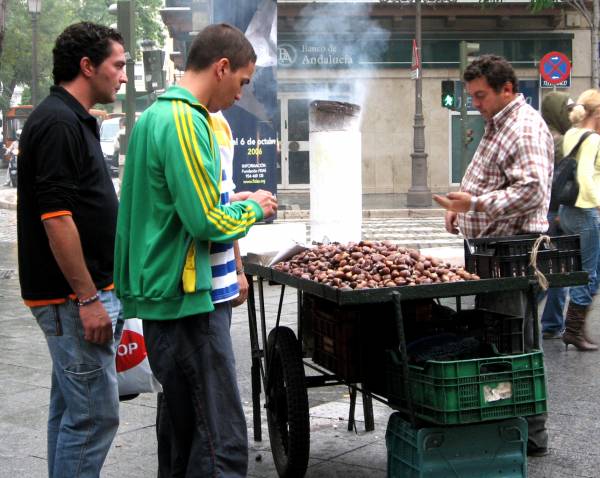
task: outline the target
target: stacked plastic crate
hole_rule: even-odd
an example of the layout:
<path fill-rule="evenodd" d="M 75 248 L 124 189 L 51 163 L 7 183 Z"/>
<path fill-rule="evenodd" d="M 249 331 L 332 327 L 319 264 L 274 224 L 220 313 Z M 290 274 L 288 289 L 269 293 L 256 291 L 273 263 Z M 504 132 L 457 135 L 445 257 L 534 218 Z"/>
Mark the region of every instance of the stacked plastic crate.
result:
<path fill-rule="evenodd" d="M 482 310 L 470 310 L 456 315 L 453 319 L 467 328 L 478 321 L 484 325 L 478 336 L 482 341 L 494 347 L 495 356 L 462 360 L 427 360 L 424 364 L 408 364 L 408 378 L 404 377 L 402 364 L 396 351 L 388 351 L 387 374 L 389 403 L 403 411 L 411 410 L 421 426 L 415 428 L 398 413 L 391 415 L 386 435 L 389 477 L 418 478 L 450 476 L 462 478 L 495 476 L 512 477 L 527 477 L 526 447 L 527 443 L 527 422 L 522 417 L 547 412 L 543 352 L 534 350 L 530 353 L 523 353 L 523 318 L 506 316 Z M 485 278 L 515 277 L 531 275 L 532 271 L 529 261 L 536 236 L 528 237 L 485 239 L 473 241 L 465 248 L 467 269 Z M 556 274 L 581 270 L 581 262 L 578 237 L 553 238 L 553 243 L 542 247 L 537 253 L 537 268 L 545 273 Z"/>
<path fill-rule="evenodd" d="M 459 478 L 495 476 L 526 477 L 527 422 L 522 417 L 546 412 L 546 393 L 543 352 L 522 353 L 522 317 L 520 335 L 511 329 L 517 321 L 512 317 L 500 318 L 488 311 L 472 310 L 469 315 L 492 316 L 505 324 L 505 330 L 494 334 L 486 327 L 489 342 L 500 353 L 496 356 L 463 360 L 429 360 L 419 365 L 408 364 L 408 381 L 404 379 L 403 368 L 396 351 L 388 351 L 388 399 L 393 406 L 406 411 L 411 409 L 423 427 L 414 429 L 398 412 L 391 416 L 386 436 L 388 451 L 388 477 L 417 478 L 451 476 Z"/>

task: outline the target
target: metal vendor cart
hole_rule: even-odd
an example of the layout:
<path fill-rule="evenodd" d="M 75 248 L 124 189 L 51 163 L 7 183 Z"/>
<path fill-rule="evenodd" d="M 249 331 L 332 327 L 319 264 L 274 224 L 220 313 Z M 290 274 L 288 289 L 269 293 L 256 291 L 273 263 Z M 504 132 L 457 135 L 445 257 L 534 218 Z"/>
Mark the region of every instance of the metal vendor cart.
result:
<path fill-rule="evenodd" d="M 265 404 L 272 454 L 280 477 L 304 477 L 308 463 L 310 443 L 308 393 L 309 388 L 341 384 L 350 385 L 349 429 L 353 427 L 354 409 L 358 384 L 363 394 L 365 411 L 365 428 L 373 431 L 371 397 L 406 413 L 414 425 L 416 420 L 408 382 L 409 373 L 403 312 L 403 304 L 426 299 L 455 298 L 456 310 L 461 311 L 461 297 L 498 292 L 523 291 L 528 294 L 534 317 L 534 346 L 539 350 L 539 334 L 537 312 L 537 283 L 529 277 L 497 278 L 458 282 L 344 291 L 246 261 L 245 270 L 249 282 L 248 311 L 252 361 L 251 365 L 254 440 L 261 441 L 261 391 L 265 392 Z M 362 370 L 360 374 L 347 363 L 343 374 L 334 363 L 327 367 L 310 360 L 306 354 L 307 342 L 315 339 L 311 324 L 305 323 L 310 314 L 303 310 L 306 306 L 307 298 L 325 301 L 334 309 L 355 310 L 370 310 L 369 319 L 373 329 L 378 327 L 377 307 L 384 305 L 393 317 L 391 321 L 395 337 L 406 397 L 401 406 L 397 403 L 391 404 L 385 388 L 365 383 L 365 375 L 380 375 L 381 370 Z M 286 285 L 295 288 L 298 296 L 298 319 L 296 332 L 280 324 Z M 551 287 L 562 287 L 587 283 L 587 272 L 571 272 L 547 275 Z M 264 296 L 264 281 L 282 286 L 277 312 L 266 311 Z M 335 343 L 335 340 L 325 346 L 353 348 L 356 344 Z M 305 376 L 304 366 L 314 370 L 314 374 Z M 339 342 L 345 340 L 343 334 L 334 335 Z M 255 293 L 255 278 L 258 291 L 258 304 Z M 373 338 L 364 337 L 365 343 Z"/>

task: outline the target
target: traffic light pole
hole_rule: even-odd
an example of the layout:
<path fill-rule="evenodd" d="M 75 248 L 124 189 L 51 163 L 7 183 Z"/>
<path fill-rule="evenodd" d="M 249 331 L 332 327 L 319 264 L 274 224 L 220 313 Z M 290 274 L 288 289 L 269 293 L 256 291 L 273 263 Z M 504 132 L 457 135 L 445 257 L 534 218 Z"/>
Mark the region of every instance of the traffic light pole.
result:
<path fill-rule="evenodd" d="M 135 36 L 135 0 L 118 0 L 116 4 L 109 5 L 109 13 L 117 15 L 117 29 L 123 38 L 125 51 L 126 61 L 125 68 L 128 81 L 126 85 L 125 100 L 125 134 L 122 134 L 119 139 L 120 143 L 119 163 L 120 175 L 122 174 L 123 166 L 122 157 L 124 158 L 128 146 L 129 140 L 135 121 L 136 92 L 135 87 L 135 49 L 136 45 Z"/>
<path fill-rule="evenodd" d="M 427 160 L 427 154 L 425 153 L 424 122 L 422 110 L 422 71 L 420 71 L 415 81 L 415 111 L 413 129 L 414 133 L 413 142 L 413 152 L 411 156 L 412 171 L 411 186 L 408 191 L 407 198 L 407 206 L 412 207 L 427 207 L 431 206 L 431 192 L 427 184 L 428 175 Z M 421 48 L 421 0 L 415 0 L 416 12 L 416 40 L 418 52 L 422 63 Z"/>
<path fill-rule="evenodd" d="M 128 3 L 128 15 L 124 22 L 126 25 L 127 33 L 126 37 L 130 43 L 126 45 L 127 54 L 126 65 L 126 72 L 128 80 L 126 87 L 126 118 L 125 151 L 128 146 L 130 136 L 135 123 L 135 107 L 136 101 L 135 78 L 135 50 L 136 46 L 135 33 L 135 0 L 130 0 L 124 1 L 122 0 L 118 3 Z"/>
<path fill-rule="evenodd" d="M 461 93 L 460 116 L 460 129 L 461 151 L 461 177 L 464 176 L 467 166 L 467 149 L 466 136 L 467 124 L 466 126 L 467 118 L 467 94 L 464 82 L 463 83 Z M 460 81 L 463 81 L 463 76 L 467 66 L 467 41 L 460 41 Z"/>

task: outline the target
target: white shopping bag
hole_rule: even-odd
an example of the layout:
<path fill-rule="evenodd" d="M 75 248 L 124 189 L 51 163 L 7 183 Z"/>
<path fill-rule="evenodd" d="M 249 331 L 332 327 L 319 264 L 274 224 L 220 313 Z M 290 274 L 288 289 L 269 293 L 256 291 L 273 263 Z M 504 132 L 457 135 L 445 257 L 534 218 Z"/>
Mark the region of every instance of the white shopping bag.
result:
<path fill-rule="evenodd" d="M 142 393 L 154 393 L 162 391 L 162 387 L 153 375 L 149 364 L 143 335 L 142 320 L 135 318 L 125 320 L 120 343 L 117 349 L 116 359 L 116 363 L 119 391 L 120 396 L 137 394 Z"/>

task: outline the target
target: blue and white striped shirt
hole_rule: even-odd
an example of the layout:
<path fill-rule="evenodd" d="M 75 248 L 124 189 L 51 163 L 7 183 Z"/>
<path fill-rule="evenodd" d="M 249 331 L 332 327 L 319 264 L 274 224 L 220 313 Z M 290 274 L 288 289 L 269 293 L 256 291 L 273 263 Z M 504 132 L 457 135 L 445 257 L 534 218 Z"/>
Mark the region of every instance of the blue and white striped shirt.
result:
<path fill-rule="evenodd" d="M 239 288 L 237 280 L 235 256 L 232 243 L 223 244 L 219 243 L 210 243 L 210 256 L 212 275 L 212 288 L 211 295 L 213 303 L 225 302 L 231 300 L 239 295 Z M 220 200 L 223 205 L 230 204 L 230 195 L 234 192 L 235 185 L 232 178 L 233 158 L 234 147 L 230 128 L 224 116 L 220 112 L 211 115 L 211 121 L 219 146 L 222 175 Z"/>

